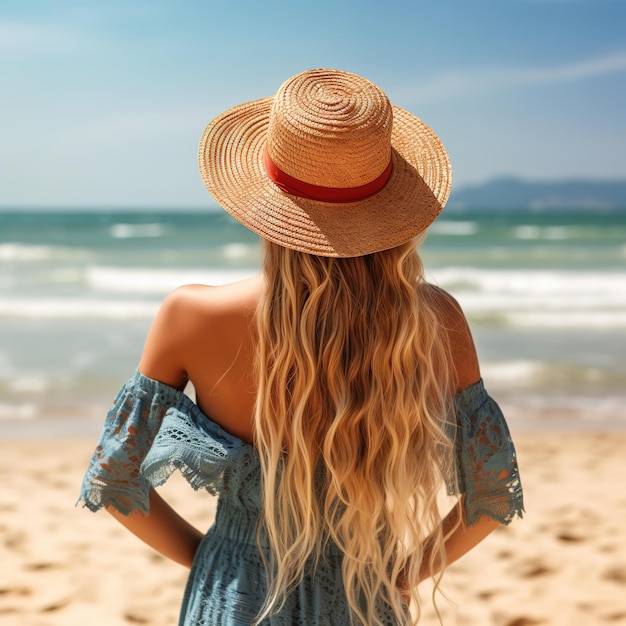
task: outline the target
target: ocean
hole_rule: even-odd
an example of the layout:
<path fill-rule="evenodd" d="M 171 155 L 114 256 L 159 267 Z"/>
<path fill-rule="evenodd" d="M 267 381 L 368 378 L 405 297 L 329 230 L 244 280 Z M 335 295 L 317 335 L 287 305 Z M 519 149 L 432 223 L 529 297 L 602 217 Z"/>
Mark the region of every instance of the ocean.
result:
<path fill-rule="evenodd" d="M 224 213 L 213 211 L 151 211 L 5 210 L 0 213 L 0 437 L 42 437 L 96 434 L 115 392 L 136 367 L 151 320 L 167 291 L 186 283 L 224 284 L 257 273 L 261 254 L 258 239 Z M 471 324 L 487 388 L 506 409 L 513 428 L 626 428 L 626 212 L 457 211 L 445 213 L 431 228 L 421 251 L 429 280 L 451 292 L 462 305 Z"/>

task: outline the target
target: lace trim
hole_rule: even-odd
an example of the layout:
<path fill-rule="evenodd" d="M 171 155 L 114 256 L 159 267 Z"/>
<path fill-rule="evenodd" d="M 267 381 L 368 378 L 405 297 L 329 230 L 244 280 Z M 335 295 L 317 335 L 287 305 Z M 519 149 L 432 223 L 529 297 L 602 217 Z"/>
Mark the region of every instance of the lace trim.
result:
<path fill-rule="evenodd" d="M 201 412 L 185 394 L 136 371 L 133 377 L 123 386 L 106 418 L 98 443 L 84 477 L 78 502 L 93 511 L 110 505 L 125 515 L 136 509 L 149 513 L 149 488 L 163 484 L 175 470 L 179 470 L 194 489 L 204 489 L 229 500 L 232 505 L 250 509 L 259 509 L 260 475 L 258 457 L 252 446 L 225 431 Z M 472 525 L 485 514 L 505 525 L 523 514 L 523 496 L 515 450 L 507 424 L 498 405 L 487 393 L 480 381 L 455 395 L 456 419 L 452 425 L 452 433 L 455 439 L 459 493 L 464 495 L 467 524 Z"/>
<path fill-rule="evenodd" d="M 213 495 L 220 495 L 242 508 L 259 510 L 260 472 L 258 457 L 251 446 L 231 435 L 206 418 L 190 400 L 186 410 L 170 410 L 166 412 L 162 425 L 139 470 L 154 487 L 164 483 L 177 469 L 195 490 L 205 489 Z"/>
<path fill-rule="evenodd" d="M 459 491 L 464 495 L 466 522 L 469 526 L 475 524 L 481 516 L 486 515 L 503 524 L 508 524 L 517 516 L 521 518 L 524 512 L 523 493 L 515 449 L 507 423 L 498 404 L 487 394 L 482 380 L 458 393 L 455 399 L 457 417 L 456 422 L 456 442 Z"/>
<path fill-rule="evenodd" d="M 111 506 L 126 515 L 136 508 L 148 514 L 150 485 L 140 471 L 141 462 L 152 445 L 168 406 L 179 403 L 178 391 L 136 374 L 123 387 L 117 395 L 104 423 L 98 444 L 94 452 L 82 484 L 79 500 L 92 511 Z"/>

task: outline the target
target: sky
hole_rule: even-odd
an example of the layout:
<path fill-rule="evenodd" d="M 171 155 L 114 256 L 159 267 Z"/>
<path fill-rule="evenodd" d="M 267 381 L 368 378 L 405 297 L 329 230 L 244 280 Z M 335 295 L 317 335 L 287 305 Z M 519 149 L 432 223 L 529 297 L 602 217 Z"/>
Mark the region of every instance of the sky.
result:
<path fill-rule="evenodd" d="M 291 75 L 314 67 L 332 67 L 358 73 L 379 85 L 395 103 L 426 121 L 442 139 L 450 154 L 457 189 L 507 175 L 529 180 L 626 179 L 626 0 L 339 0 L 299 1 L 71 0 L 3 0 L 0 6 L 0 207 L 203 207 L 212 203 L 197 171 L 197 143 L 210 119 L 233 105 L 271 95 Z"/>

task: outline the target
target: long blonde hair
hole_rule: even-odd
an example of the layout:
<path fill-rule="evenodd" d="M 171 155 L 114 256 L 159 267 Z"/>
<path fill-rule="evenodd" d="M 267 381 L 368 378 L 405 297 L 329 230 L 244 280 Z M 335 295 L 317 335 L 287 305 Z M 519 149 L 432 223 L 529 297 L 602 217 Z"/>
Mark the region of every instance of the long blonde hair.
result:
<path fill-rule="evenodd" d="M 299 583 L 308 566 L 315 565 L 330 540 L 343 552 L 342 579 L 354 622 L 381 626 L 380 609 L 393 610 L 399 624 L 416 623 L 422 608 L 416 588 L 421 570 L 431 571 L 436 558 L 445 562 L 442 525 L 437 500 L 443 482 L 453 476 L 453 446 L 447 433 L 453 374 L 447 335 L 438 315 L 432 288 L 423 281 L 423 268 L 414 240 L 400 247 L 356 258 L 328 258 L 305 254 L 266 242 L 263 269 L 266 288 L 257 310 L 258 348 L 258 393 L 255 411 L 255 442 L 262 461 L 262 531 L 271 549 L 266 563 L 269 593 L 258 620 L 279 610 L 289 592 Z M 404 587 L 418 609 L 410 619 L 398 588 Z M 425 561 L 424 543 L 428 536 L 430 566 Z"/>

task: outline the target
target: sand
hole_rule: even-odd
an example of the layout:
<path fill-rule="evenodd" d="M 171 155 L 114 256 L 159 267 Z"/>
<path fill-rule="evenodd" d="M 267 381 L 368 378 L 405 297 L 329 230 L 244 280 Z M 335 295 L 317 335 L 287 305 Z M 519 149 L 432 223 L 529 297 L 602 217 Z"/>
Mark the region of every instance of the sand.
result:
<path fill-rule="evenodd" d="M 571 626 L 626 625 L 626 461 L 626 432 L 514 432 L 525 491 L 527 513 L 524 519 L 497 531 L 448 571 L 446 588 L 458 606 L 444 609 L 446 626 Z M 24 440 L 0 441 L 0 625 L 15 626 L 126 626 L 136 624 L 166 626 L 175 625 L 187 571 L 151 552 L 104 512 L 94 514 L 74 506 L 80 480 L 95 441 L 91 439 L 51 439 L 46 441 Z M 216 503 L 205 493 L 193 493 L 180 477 L 173 478 L 161 492 L 197 525 L 206 529 L 210 524 Z M 435 624 L 430 611 L 423 624 Z"/>

